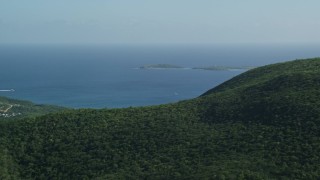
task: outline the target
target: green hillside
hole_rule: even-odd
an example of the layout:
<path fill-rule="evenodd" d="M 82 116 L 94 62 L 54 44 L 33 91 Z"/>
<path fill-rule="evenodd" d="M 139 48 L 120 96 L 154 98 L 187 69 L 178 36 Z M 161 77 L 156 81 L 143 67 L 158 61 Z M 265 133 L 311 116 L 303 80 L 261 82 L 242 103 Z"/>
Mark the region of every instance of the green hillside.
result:
<path fill-rule="evenodd" d="M 65 111 L 34 118 L 0 122 L 0 179 L 139 179 L 320 179 L 320 58 L 315 59 L 300 60 L 266 66 L 250 70 L 210 90 L 198 98 L 177 103 L 157 106 L 134 108 L 103 110 L 89 110 L 85 109 Z"/>
<path fill-rule="evenodd" d="M 13 119 L 29 117 L 42 115 L 54 112 L 60 111 L 66 109 L 66 108 L 55 106 L 49 105 L 35 104 L 31 102 L 12 99 L 4 97 L 0 97 L 0 120 Z"/>

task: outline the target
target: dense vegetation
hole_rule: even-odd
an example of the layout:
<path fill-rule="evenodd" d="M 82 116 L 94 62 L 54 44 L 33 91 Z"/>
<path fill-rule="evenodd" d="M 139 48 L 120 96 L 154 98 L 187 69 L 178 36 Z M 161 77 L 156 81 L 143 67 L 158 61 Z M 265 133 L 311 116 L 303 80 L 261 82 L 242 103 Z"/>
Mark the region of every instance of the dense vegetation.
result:
<path fill-rule="evenodd" d="M 34 118 L 28 118 L 11 121 L 1 121 L 0 126 L 0 179 L 148 179 L 320 179 L 320 59 L 309 59 L 271 65 L 250 70 L 226 82 L 197 98 L 173 104 L 147 107 L 103 110 L 92 110 L 86 109 L 65 111 Z"/>

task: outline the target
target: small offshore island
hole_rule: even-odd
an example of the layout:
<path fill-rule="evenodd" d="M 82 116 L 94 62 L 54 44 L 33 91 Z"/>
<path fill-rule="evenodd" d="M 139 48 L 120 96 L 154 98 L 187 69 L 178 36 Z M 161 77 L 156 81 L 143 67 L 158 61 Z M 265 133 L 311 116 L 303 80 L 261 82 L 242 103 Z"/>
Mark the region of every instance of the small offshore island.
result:
<path fill-rule="evenodd" d="M 256 67 L 248 66 L 216 66 L 198 67 L 188 68 L 180 66 L 168 64 L 155 64 L 151 65 L 144 65 L 138 68 L 141 69 L 185 69 L 202 70 L 219 71 L 224 71 L 241 70 L 247 70 L 255 68 Z"/>
<path fill-rule="evenodd" d="M 211 66 L 207 67 L 195 67 L 191 69 L 195 69 L 205 70 L 218 71 L 225 71 L 240 70 L 247 70 L 255 68 L 256 67 L 245 66 L 241 67 L 229 66 Z"/>
<path fill-rule="evenodd" d="M 142 69 L 174 69 L 183 68 L 183 67 L 175 65 L 167 64 L 155 64 L 153 65 L 144 65 L 139 68 Z"/>

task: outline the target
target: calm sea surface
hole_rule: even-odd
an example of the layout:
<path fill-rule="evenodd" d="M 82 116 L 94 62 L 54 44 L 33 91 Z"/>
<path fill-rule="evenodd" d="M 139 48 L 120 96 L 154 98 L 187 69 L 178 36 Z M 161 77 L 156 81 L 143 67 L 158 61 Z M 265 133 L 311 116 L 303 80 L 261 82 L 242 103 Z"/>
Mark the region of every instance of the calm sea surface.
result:
<path fill-rule="evenodd" d="M 136 68 L 146 64 L 157 64 L 164 63 L 190 67 L 218 65 L 229 66 L 257 66 L 301 58 L 320 57 L 320 46 L 312 45 L 268 45 L 200 46 L 128 46 L 66 45 L 0 45 L 0 90 L 14 89 L 14 92 L 0 91 L 0 96 L 3 96 L 31 101 L 42 104 L 51 104 L 77 108 L 87 107 L 92 108 L 111 108 L 152 105 L 175 102 L 196 97 L 208 90 L 244 71 L 213 71 L 182 69 L 173 69 L 143 70 Z"/>

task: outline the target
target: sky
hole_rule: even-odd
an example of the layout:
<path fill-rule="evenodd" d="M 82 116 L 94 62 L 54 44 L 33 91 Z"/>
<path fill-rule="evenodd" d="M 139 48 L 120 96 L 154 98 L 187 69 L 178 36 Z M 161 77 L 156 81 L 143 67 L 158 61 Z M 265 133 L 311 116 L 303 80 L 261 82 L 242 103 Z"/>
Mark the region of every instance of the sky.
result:
<path fill-rule="evenodd" d="M 320 0 L 312 0 L 237 0 L 53 0 L 0 0 L 0 43 L 101 43 L 105 44 L 140 43 L 184 43 L 188 44 L 201 43 L 208 44 L 231 43 L 320 43 Z"/>

